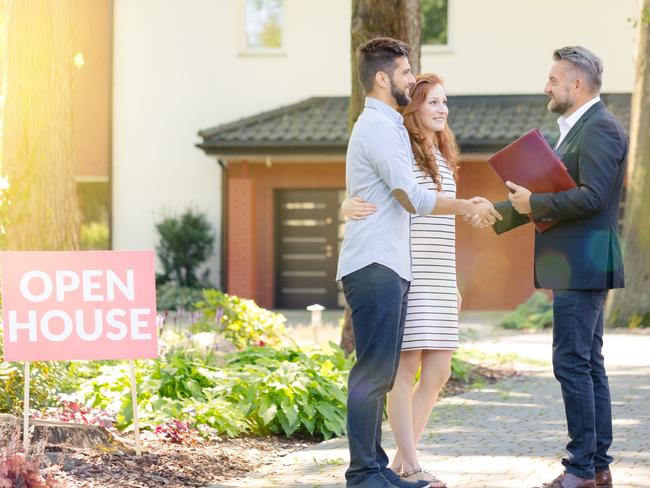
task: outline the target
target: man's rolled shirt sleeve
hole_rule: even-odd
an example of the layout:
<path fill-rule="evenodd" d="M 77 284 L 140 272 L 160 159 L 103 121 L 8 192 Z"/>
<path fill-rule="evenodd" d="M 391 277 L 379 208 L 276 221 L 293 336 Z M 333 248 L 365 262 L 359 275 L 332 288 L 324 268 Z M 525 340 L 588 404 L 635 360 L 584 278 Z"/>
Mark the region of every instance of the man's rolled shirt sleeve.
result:
<path fill-rule="evenodd" d="M 406 135 L 402 135 L 397 129 L 387 122 L 382 122 L 375 123 L 368 133 L 364 150 L 368 159 L 375 168 L 382 179 L 389 187 L 392 192 L 398 190 L 403 191 L 418 215 L 428 215 L 432 213 L 436 204 L 437 192 L 428 190 L 419 184 L 415 177 L 412 164 L 410 146 L 406 146 L 407 152 L 404 145 L 409 143 Z"/>
<path fill-rule="evenodd" d="M 587 218 L 606 209 L 623 154 L 625 144 L 616 126 L 606 119 L 595 124 L 588 135 L 584 138 L 586 142 L 580 154 L 579 165 L 580 187 L 571 190 L 555 193 L 546 193 L 532 194 L 530 200 L 533 217 L 537 220 L 547 218 L 558 221 L 563 221 Z"/>

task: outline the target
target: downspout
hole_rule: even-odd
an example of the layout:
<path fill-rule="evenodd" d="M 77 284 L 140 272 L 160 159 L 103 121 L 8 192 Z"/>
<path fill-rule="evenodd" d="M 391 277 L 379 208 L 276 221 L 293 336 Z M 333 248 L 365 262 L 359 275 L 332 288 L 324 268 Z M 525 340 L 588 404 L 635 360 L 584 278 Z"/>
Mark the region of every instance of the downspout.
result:
<path fill-rule="evenodd" d="M 227 161 L 218 157 L 217 161 L 222 170 L 221 175 L 222 178 L 221 183 L 221 219 L 220 272 L 220 278 L 221 290 L 225 293 L 228 291 L 227 286 L 227 275 L 228 251 L 227 247 L 228 227 L 228 208 L 227 204 L 228 200 L 228 196 L 227 171 L 228 165 Z"/>

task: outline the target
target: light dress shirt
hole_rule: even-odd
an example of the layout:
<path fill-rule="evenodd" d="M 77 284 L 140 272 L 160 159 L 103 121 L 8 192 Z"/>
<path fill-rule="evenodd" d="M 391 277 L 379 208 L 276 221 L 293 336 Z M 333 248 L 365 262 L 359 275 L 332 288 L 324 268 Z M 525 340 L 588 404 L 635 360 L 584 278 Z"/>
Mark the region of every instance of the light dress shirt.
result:
<path fill-rule="evenodd" d="M 377 206 L 377 211 L 363 220 L 349 220 L 346 224 L 344 237 L 338 260 L 337 280 L 372 263 L 378 263 L 391 269 L 405 280 L 412 281 L 410 242 L 410 215 L 391 193 L 396 190 L 401 190 L 411 203 L 418 215 L 429 215 L 435 207 L 437 192 L 428 190 L 417 182 L 413 169 L 413 155 L 407 131 L 400 113 L 378 99 L 367 97 L 363 111 L 355 124 L 349 139 L 346 160 L 346 183 L 348 196 L 357 196 Z"/>
<path fill-rule="evenodd" d="M 560 136 L 556 144 L 555 149 L 557 149 L 568 133 L 575 124 L 588 110 L 590 108 L 598 102 L 599 102 L 601 97 L 597 96 L 590 100 L 583 105 L 571 115 L 567 117 L 562 116 L 558 118 L 557 122 L 559 126 Z"/>

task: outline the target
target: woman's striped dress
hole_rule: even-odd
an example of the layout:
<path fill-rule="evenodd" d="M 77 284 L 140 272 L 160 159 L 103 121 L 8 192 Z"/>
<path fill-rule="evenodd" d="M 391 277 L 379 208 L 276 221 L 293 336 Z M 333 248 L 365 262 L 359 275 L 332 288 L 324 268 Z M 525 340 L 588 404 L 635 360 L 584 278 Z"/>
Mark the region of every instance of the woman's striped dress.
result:
<path fill-rule="evenodd" d="M 401 350 L 439 349 L 454 350 L 458 349 L 458 302 L 456 276 L 455 247 L 455 215 L 433 216 L 416 216 L 411 216 L 411 239 L 413 280 L 409 292 L 404 336 Z M 442 155 L 436 150 L 439 174 L 442 178 L 442 189 L 447 196 L 456 197 L 456 186 L 452 172 L 448 167 Z M 419 183 L 432 191 L 436 190 L 435 185 L 430 177 L 414 163 L 414 171 Z"/>

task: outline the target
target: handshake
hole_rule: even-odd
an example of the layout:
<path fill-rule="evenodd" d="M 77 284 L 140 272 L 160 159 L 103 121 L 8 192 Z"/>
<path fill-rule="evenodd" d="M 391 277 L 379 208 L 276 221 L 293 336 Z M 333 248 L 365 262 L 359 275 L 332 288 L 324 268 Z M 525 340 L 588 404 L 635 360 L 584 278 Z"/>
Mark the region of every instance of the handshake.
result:
<path fill-rule="evenodd" d="M 466 208 L 462 215 L 463 215 L 463 220 L 478 228 L 483 228 L 492 226 L 497 220 L 502 220 L 502 216 L 496 211 L 492 203 L 488 200 L 482 197 L 477 196 L 467 201 Z"/>
<path fill-rule="evenodd" d="M 502 216 L 497 212 L 490 201 L 482 197 L 477 197 L 467 200 L 451 198 L 440 194 L 434 214 L 441 215 L 446 215 L 451 214 L 462 215 L 464 220 L 473 226 L 479 228 L 491 227 L 498 220 L 502 220 Z M 341 206 L 341 210 L 344 217 L 351 220 L 362 220 L 368 217 L 377 211 L 377 206 L 373 204 L 365 202 L 365 200 L 359 197 L 353 197 L 344 201 Z M 442 210 L 437 206 L 441 204 Z"/>

